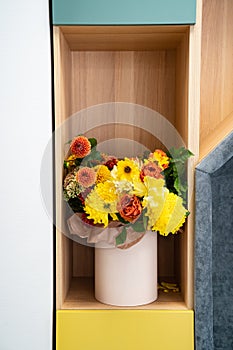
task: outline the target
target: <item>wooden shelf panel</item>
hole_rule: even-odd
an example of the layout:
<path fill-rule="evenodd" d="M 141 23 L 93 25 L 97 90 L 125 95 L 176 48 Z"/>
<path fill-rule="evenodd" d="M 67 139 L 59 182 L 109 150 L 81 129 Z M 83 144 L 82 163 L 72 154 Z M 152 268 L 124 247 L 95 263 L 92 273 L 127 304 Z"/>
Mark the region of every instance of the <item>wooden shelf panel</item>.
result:
<path fill-rule="evenodd" d="M 60 28 L 71 50 L 76 51 L 91 51 L 95 50 L 106 51 L 119 50 L 123 51 L 138 50 L 144 50 L 173 49 L 179 46 L 184 37 L 189 30 L 189 26 L 179 25 L 181 26 L 61 26 Z"/>
<path fill-rule="evenodd" d="M 183 300 L 181 293 L 169 293 L 159 292 L 159 296 L 156 301 L 147 305 L 140 306 L 134 307 L 118 307 L 100 303 L 95 299 L 94 294 L 94 289 L 93 278 L 87 277 L 76 277 L 72 279 L 71 284 L 65 300 L 62 306 L 62 309 L 104 309 L 108 310 L 115 309 L 122 309 L 155 310 L 155 309 L 162 310 L 188 310 Z"/>

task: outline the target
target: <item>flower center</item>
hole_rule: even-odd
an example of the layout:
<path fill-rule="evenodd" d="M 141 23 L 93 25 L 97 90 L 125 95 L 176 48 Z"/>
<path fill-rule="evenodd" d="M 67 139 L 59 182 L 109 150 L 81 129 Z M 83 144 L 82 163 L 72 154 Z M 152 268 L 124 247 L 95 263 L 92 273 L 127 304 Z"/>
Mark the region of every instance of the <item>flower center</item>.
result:
<path fill-rule="evenodd" d="M 127 165 L 124 169 L 125 174 L 126 173 L 130 173 L 131 172 L 131 168 L 128 166 Z"/>

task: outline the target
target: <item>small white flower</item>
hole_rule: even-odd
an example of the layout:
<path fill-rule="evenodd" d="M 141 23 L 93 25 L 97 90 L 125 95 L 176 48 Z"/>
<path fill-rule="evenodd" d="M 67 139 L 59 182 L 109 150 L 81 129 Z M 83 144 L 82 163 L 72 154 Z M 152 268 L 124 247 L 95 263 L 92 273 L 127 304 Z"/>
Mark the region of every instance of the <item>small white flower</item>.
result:
<path fill-rule="evenodd" d="M 121 192 L 128 193 L 129 193 L 133 191 L 133 184 L 130 182 L 126 180 L 121 180 L 123 181 L 113 181 L 116 189 L 117 194 L 118 193 L 123 193 Z"/>

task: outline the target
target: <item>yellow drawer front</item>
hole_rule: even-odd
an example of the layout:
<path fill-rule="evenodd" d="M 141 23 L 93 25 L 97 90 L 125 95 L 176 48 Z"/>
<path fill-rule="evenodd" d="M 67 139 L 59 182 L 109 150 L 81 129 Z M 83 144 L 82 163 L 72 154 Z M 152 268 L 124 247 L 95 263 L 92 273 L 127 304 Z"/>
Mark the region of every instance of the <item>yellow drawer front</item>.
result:
<path fill-rule="evenodd" d="M 57 350 L 155 350 L 194 350 L 194 333 L 193 310 L 187 310 L 183 311 L 157 310 L 57 310 Z"/>

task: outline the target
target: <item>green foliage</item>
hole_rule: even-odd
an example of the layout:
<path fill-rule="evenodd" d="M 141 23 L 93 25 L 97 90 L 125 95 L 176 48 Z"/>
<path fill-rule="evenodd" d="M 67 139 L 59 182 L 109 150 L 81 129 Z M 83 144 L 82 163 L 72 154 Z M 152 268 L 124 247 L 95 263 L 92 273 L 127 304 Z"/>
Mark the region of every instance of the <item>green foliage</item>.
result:
<path fill-rule="evenodd" d="M 91 153 L 87 156 L 85 158 L 81 159 L 81 162 L 82 166 L 94 167 L 96 165 L 100 164 L 101 160 L 102 160 L 102 156 L 100 152 L 95 149 L 97 148 L 93 148 L 91 151 Z"/>
<path fill-rule="evenodd" d="M 118 221 L 126 225 L 129 225 L 129 222 L 122 218 L 120 214 L 118 213 L 116 213 L 116 215 L 118 219 Z"/>
<path fill-rule="evenodd" d="M 64 163 L 63 164 L 65 169 L 68 169 L 69 167 L 69 162 L 65 160 L 64 159 Z"/>
<path fill-rule="evenodd" d="M 97 140 L 94 138 L 88 138 L 88 139 L 91 144 L 91 148 L 93 148 L 97 146 Z"/>
<path fill-rule="evenodd" d="M 70 206 L 74 213 L 75 212 L 84 212 L 82 203 L 78 197 L 74 198 L 70 198 L 68 201 L 69 206 Z"/>
<path fill-rule="evenodd" d="M 179 149 L 171 148 L 167 153 L 167 154 L 170 159 L 169 167 L 168 168 L 164 170 L 164 174 L 166 182 L 166 185 L 170 192 L 172 192 L 182 197 L 185 204 L 186 198 L 187 187 L 186 174 L 186 163 L 189 157 L 193 156 L 193 153 L 184 147 L 177 148 Z"/>
<path fill-rule="evenodd" d="M 125 243 L 127 234 L 126 227 L 123 227 L 122 231 L 121 232 L 116 238 L 116 244 L 117 246 Z"/>
<path fill-rule="evenodd" d="M 132 228 L 133 228 L 135 232 L 144 232 L 145 230 L 144 226 L 143 221 L 139 221 L 139 220 L 135 222 L 132 226 Z"/>
<path fill-rule="evenodd" d="M 127 234 L 127 228 L 132 227 L 134 231 L 139 233 L 141 232 L 145 232 L 147 229 L 147 225 L 148 219 L 145 215 L 144 216 L 145 212 L 144 210 L 141 215 L 137 221 L 133 223 L 130 223 L 126 221 L 117 213 L 118 220 L 125 225 L 123 228 L 123 229 L 120 234 L 116 237 L 116 245 L 122 244 L 125 242 Z"/>

